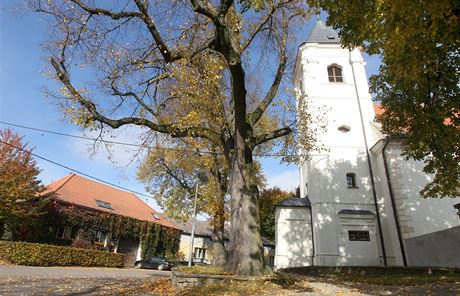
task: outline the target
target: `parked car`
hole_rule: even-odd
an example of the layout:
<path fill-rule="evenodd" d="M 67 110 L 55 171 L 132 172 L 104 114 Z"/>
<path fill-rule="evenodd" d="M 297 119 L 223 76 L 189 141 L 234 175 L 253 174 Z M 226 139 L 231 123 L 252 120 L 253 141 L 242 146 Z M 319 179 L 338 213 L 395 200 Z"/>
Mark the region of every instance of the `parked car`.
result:
<path fill-rule="evenodd" d="M 170 270 L 174 265 L 175 264 L 163 258 L 154 256 L 143 260 L 136 261 L 135 264 L 135 268 L 151 268 L 161 270 Z"/>

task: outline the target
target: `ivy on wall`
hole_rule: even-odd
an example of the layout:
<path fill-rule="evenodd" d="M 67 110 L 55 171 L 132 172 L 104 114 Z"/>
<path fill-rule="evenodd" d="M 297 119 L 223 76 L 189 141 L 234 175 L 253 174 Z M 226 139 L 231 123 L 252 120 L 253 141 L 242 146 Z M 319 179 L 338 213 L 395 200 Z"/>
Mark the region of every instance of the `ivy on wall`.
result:
<path fill-rule="evenodd" d="M 125 216 L 117 215 L 111 213 L 89 209 L 74 205 L 65 205 L 53 200 L 48 207 L 50 213 L 58 219 L 55 219 L 56 225 L 61 224 L 79 227 L 83 233 L 87 233 L 91 231 L 101 231 L 106 233 L 112 237 L 108 238 L 113 241 L 123 238 L 128 238 L 139 239 L 141 243 L 141 257 L 144 259 L 155 255 L 162 256 L 169 258 L 175 257 L 179 249 L 180 237 L 180 231 L 176 229 L 160 225 L 152 222 L 144 221 Z"/>

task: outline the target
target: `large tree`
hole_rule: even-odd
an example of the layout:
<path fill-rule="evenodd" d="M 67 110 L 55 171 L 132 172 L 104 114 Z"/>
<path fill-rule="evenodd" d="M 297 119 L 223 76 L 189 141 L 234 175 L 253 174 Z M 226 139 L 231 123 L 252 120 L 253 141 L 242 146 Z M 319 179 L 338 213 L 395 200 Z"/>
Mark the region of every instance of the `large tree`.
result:
<path fill-rule="evenodd" d="M 36 220 L 42 213 L 42 202 L 37 201 L 37 195 L 43 188 L 38 177 L 40 172 L 35 161 L 32 157 L 31 152 L 33 150 L 27 148 L 27 144 L 23 142 L 22 138 L 9 129 L 4 130 L 0 130 L 0 238 L 4 228 L 8 233 L 8 239 L 16 239 L 21 229 L 25 231 L 33 225 Z M 27 239 L 28 233 L 24 233 L 23 239 Z"/>
<path fill-rule="evenodd" d="M 460 195 L 460 14 L 460 2 L 451 0 L 423 1 L 398 1 L 386 0 L 350 1 L 314 0 L 310 3 L 323 9 L 329 14 L 327 23 L 340 30 L 343 45 L 351 47 L 361 46 L 368 54 L 381 54 L 382 62 L 379 73 L 370 79 L 371 89 L 375 94 L 375 100 L 380 102 L 385 111 L 379 119 L 383 126 L 383 131 L 393 137 L 404 137 L 404 155 L 425 162 L 424 172 L 434 174 L 434 178 L 422 191 L 423 197 L 454 197 Z"/>
<path fill-rule="evenodd" d="M 292 111 L 292 98 L 286 88 L 290 82 L 285 76 L 289 58 L 295 57 L 295 39 L 294 31 L 308 16 L 309 11 L 304 1 L 281 0 L 269 1 L 246 1 L 154 0 L 150 1 L 130 0 L 111 2 L 83 0 L 59 1 L 30 0 L 32 9 L 43 13 L 53 21 L 50 32 L 50 39 L 45 46 L 50 54 L 51 76 L 62 84 L 60 105 L 71 121 L 84 127 L 98 129 L 106 127 L 117 128 L 126 125 L 135 125 L 147 128 L 149 135 L 163 135 L 170 138 L 194 138 L 210 142 L 220 147 L 229 169 L 230 216 L 231 222 L 228 270 L 236 273 L 257 275 L 267 271 L 264 261 L 258 214 L 258 192 L 253 153 L 257 146 L 281 138 L 279 145 L 283 149 L 296 141 L 306 150 L 310 150 L 314 143 L 313 130 L 305 128 L 310 116 L 295 119 L 295 114 L 284 110 Z M 271 118 L 271 130 L 260 132 L 255 128 L 265 113 Z M 85 84 L 82 74 L 86 72 L 89 82 Z"/>

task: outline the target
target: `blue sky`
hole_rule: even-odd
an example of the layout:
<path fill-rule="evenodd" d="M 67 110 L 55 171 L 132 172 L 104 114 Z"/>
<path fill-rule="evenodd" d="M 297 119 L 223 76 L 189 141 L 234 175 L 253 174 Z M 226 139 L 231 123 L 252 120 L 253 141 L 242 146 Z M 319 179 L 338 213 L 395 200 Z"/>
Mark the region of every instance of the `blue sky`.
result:
<path fill-rule="evenodd" d="M 13 5 L 17 5 L 18 1 L 2 1 L 0 5 L 0 121 L 7 122 L 49 130 L 78 135 L 84 134 L 80 129 L 66 122 L 53 101 L 43 95 L 43 88 L 48 87 L 56 90 L 57 85 L 42 74 L 46 61 L 40 45 L 46 37 L 46 25 L 41 15 L 29 13 L 22 15 L 13 12 Z M 89 153 L 89 146 L 91 142 L 27 130 L 19 128 L 11 128 L 15 131 L 24 136 L 25 141 L 29 143 L 29 147 L 35 147 L 34 153 L 110 182 L 147 194 L 143 185 L 135 180 L 136 163 L 128 164 L 133 151 L 124 147 L 116 147 L 111 161 L 106 152 L 102 151 L 92 157 Z M 276 185 L 284 189 L 291 190 L 298 185 L 298 168 L 294 165 L 280 164 L 278 159 L 264 158 L 260 160 L 269 185 Z M 45 185 L 68 174 L 69 170 L 54 165 L 42 160 L 36 159 L 42 172 L 40 176 Z M 380 61 L 378 57 L 371 57 L 365 56 L 368 76 L 377 73 Z M 136 142 L 136 135 L 127 130 L 115 133 L 118 141 L 129 142 Z M 303 36 L 307 37 L 314 21 L 313 19 L 305 29 Z M 159 209 L 153 201 L 140 196 L 155 208 Z M 0 129 L 7 128 L 5 124 L 0 124 Z"/>

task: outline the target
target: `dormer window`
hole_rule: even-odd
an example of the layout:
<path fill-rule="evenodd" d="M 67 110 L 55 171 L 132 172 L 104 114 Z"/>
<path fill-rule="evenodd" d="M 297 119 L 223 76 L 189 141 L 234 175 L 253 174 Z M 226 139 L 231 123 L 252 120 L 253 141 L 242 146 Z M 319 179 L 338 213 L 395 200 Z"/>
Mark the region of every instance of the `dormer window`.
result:
<path fill-rule="evenodd" d="M 99 200 L 96 200 L 96 203 L 99 207 L 111 210 L 114 210 L 111 204 L 111 203 Z"/>
<path fill-rule="evenodd" d="M 160 220 L 160 217 L 156 214 L 152 212 L 151 214 L 153 215 L 151 216 L 157 220 Z"/>
<path fill-rule="evenodd" d="M 346 176 L 347 188 L 358 188 L 356 184 L 356 174 L 354 173 L 347 173 Z"/>
<path fill-rule="evenodd" d="M 329 82 L 343 82 L 342 69 L 340 66 L 333 64 L 335 65 L 332 65 L 328 66 L 327 71 L 328 69 L 328 74 Z"/>

